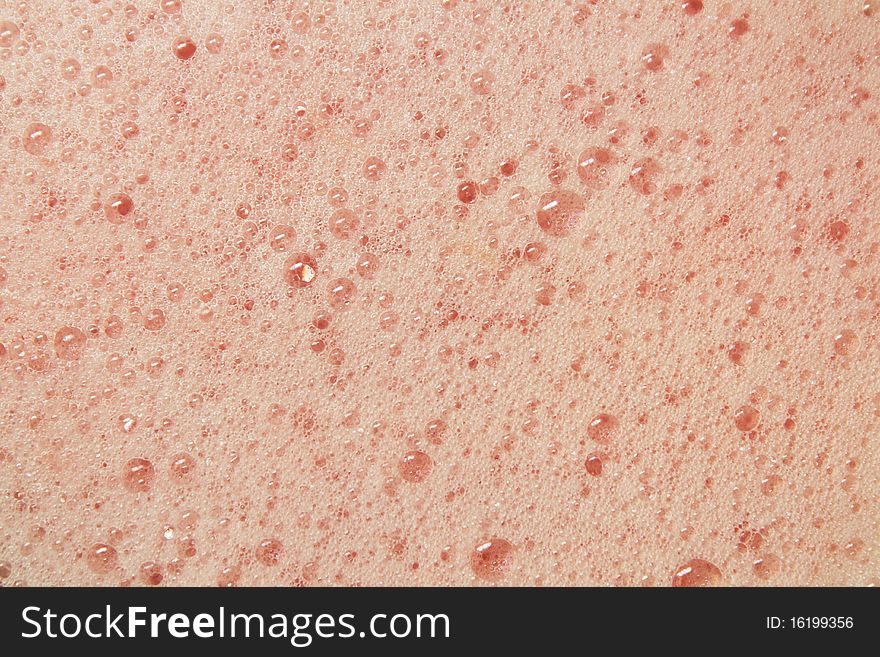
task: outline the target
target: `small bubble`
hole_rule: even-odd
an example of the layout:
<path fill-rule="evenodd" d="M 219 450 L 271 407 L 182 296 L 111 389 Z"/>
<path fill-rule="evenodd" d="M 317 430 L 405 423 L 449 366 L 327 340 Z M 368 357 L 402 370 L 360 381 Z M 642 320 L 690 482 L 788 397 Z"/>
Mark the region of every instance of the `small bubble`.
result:
<path fill-rule="evenodd" d="M 542 282 L 537 285 L 535 289 L 535 298 L 537 303 L 544 306 L 548 306 L 552 304 L 553 298 L 555 294 L 556 290 L 555 286 L 547 282 Z"/>
<path fill-rule="evenodd" d="M 505 539 L 493 537 L 477 545 L 473 550 L 470 556 L 470 567 L 478 578 L 489 581 L 499 581 L 511 565 L 513 550 L 512 544 Z"/>
<path fill-rule="evenodd" d="M 593 418 L 590 422 L 587 429 L 587 433 L 590 439 L 596 442 L 603 443 L 607 443 L 613 438 L 618 426 L 618 420 L 612 415 L 604 413 L 600 413 Z"/>
<path fill-rule="evenodd" d="M 672 583 L 672 587 L 702 587 L 717 586 L 722 582 L 723 576 L 720 570 L 713 564 L 703 559 L 696 558 L 689 561 L 678 569 L 673 576 Z"/>
<path fill-rule="evenodd" d="M 334 309 L 346 309 L 352 302 L 356 293 L 356 286 L 352 281 L 346 278 L 337 278 L 328 284 L 329 302 Z"/>
<path fill-rule="evenodd" d="M 703 8 L 703 4 L 702 0 L 686 0 L 681 6 L 683 11 L 686 15 L 693 16 L 701 12 Z"/>
<path fill-rule="evenodd" d="M 569 83 L 569 84 L 564 85 L 560 91 L 560 103 L 567 109 L 572 109 L 581 99 L 585 97 L 586 93 L 583 88 L 577 85 Z"/>
<path fill-rule="evenodd" d="M 459 184 L 457 190 L 457 196 L 460 201 L 467 204 L 471 204 L 476 200 L 478 191 L 476 183 L 472 181 L 467 181 Z"/>
<path fill-rule="evenodd" d="M 505 177 L 509 177 L 513 176 L 516 172 L 518 167 L 518 161 L 512 158 L 510 158 L 501 162 L 499 169 L 500 173 Z"/>
<path fill-rule="evenodd" d="M 153 308 L 144 315 L 143 323 L 145 328 L 150 331 L 159 331 L 166 325 L 166 316 L 163 310 L 157 308 Z"/>
<path fill-rule="evenodd" d="M 857 352 L 859 345 L 859 340 L 855 332 L 849 329 L 844 329 L 834 336 L 834 350 L 836 354 L 843 356 L 853 355 Z"/>
<path fill-rule="evenodd" d="M 366 160 L 363 167 L 363 175 L 366 180 L 374 182 L 380 180 L 385 173 L 387 168 L 385 162 L 379 158 L 374 156 L 370 156 Z"/>
<path fill-rule="evenodd" d="M 28 153 L 35 156 L 41 156 L 45 153 L 52 139 L 52 131 L 46 124 L 35 122 L 28 125 L 25 129 L 22 142 L 24 150 Z"/>
<path fill-rule="evenodd" d="M 631 170 L 629 178 L 629 183 L 634 190 L 643 195 L 649 195 L 655 192 L 657 188 L 655 183 L 655 179 L 660 170 L 659 164 L 652 158 L 643 158 L 635 163 Z"/>
<path fill-rule="evenodd" d="M 828 234 L 831 240 L 837 242 L 843 241 L 847 236 L 849 232 L 849 227 L 846 222 L 838 220 L 831 223 L 828 229 Z"/>
<path fill-rule="evenodd" d="M 10 21 L 0 21 L 0 48 L 11 48 L 16 42 L 20 34 L 20 30 L 16 24 Z"/>
<path fill-rule="evenodd" d="M 118 225 L 123 223 L 125 217 L 132 212 L 134 205 L 132 199 L 127 194 L 121 193 L 113 193 L 104 205 L 105 216 L 110 223 Z"/>
<path fill-rule="evenodd" d="M 789 132 L 787 128 L 780 126 L 775 129 L 771 136 L 771 140 L 778 145 L 785 145 L 788 141 L 789 136 Z"/>
<path fill-rule="evenodd" d="M 142 458 L 135 458 L 128 461 L 125 466 L 123 473 L 123 482 L 126 488 L 132 492 L 146 492 L 151 489 L 155 474 L 153 466 L 149 460 Z"/>
<path fill-rule="evenodd" d="M 442 444 L 444 438 L 447 430 L 447 423 L 441 419 L 435 419 L 428 422 L 425 432 L 427 438 L 432 444 L 437 445 Z"/>
<path fill-rule="evenodd" d="M 742 432 L 749 432 L 756 428 L 760 419 L 760 413 L 754 408 L 747 405 L 743 405 L 734 413 L 734 421 L 737 429 Z"/>
<path fill-rule="evenodd" d="M 117 550 L 111 546 L 101 543 L 96 543 L 89 548 L 86 555 L 86 561 L 89 569 L 98 574 L 107 574 L 116 568 L 117 564 Z"/>
<path fill-rule="evenodd" d="M 195 43 L 190 39 L 186 37 L 178 37 L 174 42 L 172 48 L 174 55 L 181 60 L 187 60 L 195 55 L 197 47 Z"/>
<path fill-rule="evenodd" d="M 668 48 L 659 44 L 651 44 L 642 51 L 641 61 L 645 68 L 651 72 L 659 72 L 663 67 L 665 58 L 668 52 Z"/>
<path fill-rule="evenodd" d="M 173 457 L 170 467 L 172 478 L 180 482 L 186 481 L 191 478 L 195 471 L 196 464 L 194 459 L 189 454 L 181 453 Z"/>
<path fill-rule="evenodd" d="M 354 212 L 346 208 L 340 208 L 331 215 L 329 222 L 330 231 L 336 237 L 344 240 L 349 239 L 354 236 L 360 225 L 360 222 Z"/>
<path fill-rule="evenodd" d="M 60 63 L 61 73 L 63 78 L 68 81 L 73 81 L 78 77 L 81 71 L 81 65 L 75 58 L 66 58 Z"/>
<path fill-rule="evenodd" d="M 773 554 L 767 553 L 755 560 L 752 567 L 756 576 L 764 580 L 768 580 L 779 572 L 781 568 L 781 560 Z"/>
<path fill-rule="evenodd" d="M 770 496 L 776 493 L 782 483 L 782 479 L 779 475 L 771 474 L 762 480 L 760 485 L 762 494 L 766 496 Z"/>
<path fill-rule="evenodd" d="M 257 561 L 266 566 L 272 566 L 276 565 L 283 555 L 283 544 L 278 539 L 272 538 L 267 538 L 260 541 L 255 550 L 255 554 Z"/>
<path fill-rule="evenodd" d="M 433 468 L 433 461 L 426 453 L 419 451 L 410 451 L 402 457 L 399 463 L 399 470 L 403 479 L 408 482 L 413 483 L 419 483 L 425 480 L 429 475 Z"/>
<path fill-rule="evenodd" d="M 578 175 L 582 181 L 592 189 L 600 189 L 608 186 L 610 181 L 608 168 L 615 162 L 611 152 L 608 149 L 600 147 L 593 147 L 582 152 L 578 158 L 577 171 Z"/>
<path fill-rule="evenodd" d="M 156 563 L 152 561 L 148 561 L 140 564 L 138 571 L 140 581 L 144 584 L 150 586 L 158 586 L 164 580 L 161 567 Z"/>
<path fill-rule="evenodd" d="M 595 454 L 588 456 L 585 462 L 585 468 L 588 474 L 595 477 L 601 475 L 603 468 L 603 464 L 600 456 Z"/>
<path fill-rule="evenodd" d="M 99 65 L 92 70 L 91 76 L 92 84 L 97 88 L 107 88 L 112 82 L 114 78 L 112 71 L 107 66 Z"/>
<path fill-rule="evenodd" d="M 77 360 L 81 357 L 86 341 L 86 335 L 79 329 L 74 327 L 66 326 L 59 329 L 55 334 L 54 343 L 55 353 L 59 359 L 71 361 Z"/>
<path fill-rule="evenodd" d="M 296 238 L 296 232 L 291 226 L 280 224 L 273 227 L 269 233 L 268 238 L 269 245 L 274 251 L 281 252 L 289 251 L 292 247 Z"/>
<path fill-rule="evenodd" d="M 542 231 L 551 235 L 559 237 L 568 235 L 574 227 L 578 225 L 583 218 L 585 209 L 585 203 L 582 196 L 572 191 L 560 189 L 543 194 L 539 201 L 539 208 L 536 214 L 537 222 Z"/>
<path fill-rule="evenodd" d="M 471 90 L 476 94 L 481 95 L 486 95 L 492 92 L 492 86 L 495 81 L 495 77 L 493 72 L 483 69 L 472 74 L 469 82 Z"/>
<path fill-rule="evenodd" d="M 730 37 L 737 39 L 746 34 L 750 28 L 748 21 L 744 19 L 737 19 L 732 21 L 729 27 L 728 32 Z"/>
<path fill-rule="evenodd" d="M 304 12 L 299 12 L 292 17 L 292 22 L 291 26 L 294 32 L 298 34 L 304 34 L 308 32 L 310 25 L 310 19 L 308 14 Z"/>
<path fill-rule="evenodd" d="M 727 347 L 727 354 L 729 359 L 736 365 L 742 365 L 745 357 L 749 349 L 749 344 L 740 341 L 736 341 Z"/>
<path fill-rule="evenodd" d="M 288 285 L 301 288 L 309 286 L 314 280 L 317 274 L 317 263 L 309 254 L 300 252 L 292 255 L 285 261 L 283 269 L 283 278 Z"/>
<path fill-rule="evenodd" d="M 360 255 L 356 264 L 356 272 L 363 278 L 368 279 L 372 279 L 375 275 L 379 268 L 379 261 L 378 257 L 371 253 L 364 253 Z"/>
<path fill-rule="evenodd" d="M 224 41 L 223 37 L 216 33 L 211 33 L 206 37 L 205 46 L 207 51 L 211 54 L 217 54 L 221 51 Z"/>

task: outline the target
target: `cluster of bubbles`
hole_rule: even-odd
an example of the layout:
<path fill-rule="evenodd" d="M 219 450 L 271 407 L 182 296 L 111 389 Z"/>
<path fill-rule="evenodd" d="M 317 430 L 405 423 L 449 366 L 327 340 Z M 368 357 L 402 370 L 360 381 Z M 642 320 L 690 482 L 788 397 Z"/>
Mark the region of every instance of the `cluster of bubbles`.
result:
<path fill-rule="evenodd" d="M 872 558 L 857 535 L 814 549 L 824 527 L 850 533 L 874 502 L 851 444 L 834 437 L 877 427 L 880 399 L 864 386 L 865 364 L 876 361 L 877 232 L 869 153 L 857 150 L 876 103 L 861 75 L 842 89 L 829 86 L 847 52 L 812 61 L 797 53 L 766 61 L 769 9 L 717 10 L 698 0 L 623 15 L 591 3 L 560 3 L 556 9 L 443 0 L 420 9 L 399 1 L 355 8 L 336 2 L 222 6 L 218 17 L 185 0 L 67 6 L 56 23 L 21 10 L 0 16 L 0 122 L 7 126 L 0 242 L 0 365 L 15 384 L 3 393 L 3 483 L 16 503 L 14 529 L 37 517 L 44 530 L 22 541 L 13 529 L 0 536 L 0 579 L 26 560 L 33 583 L 81 576 L 50 565 L 52 551 L 104 583 L 346 583 L 427 575 L 433 581 L 706 585 L 805 577 L 818 567 L 867 568 Z M 822 496 L 842 514 L 789 525 L 780 511 Z M 848 17 L 855 50 L 871 47 L 865 12 Z M 819 118 L 834 113 L 847 148 L 822 149 L 829 137 Z M 812 465 L 794 454 L 805 435 L 819 436 L 824 448 Z M 659 29 L 629 56 L 617 47 L 649 22 Z M 841 394 L 858 412 L 848 420 L 825 415 Z M 722 103 L 741 67 L 756 75 Z M 799 90 L 779 81 L 779 67 L 794 68 Z M 742 541 L 745 517 L 763 527 Z"/>

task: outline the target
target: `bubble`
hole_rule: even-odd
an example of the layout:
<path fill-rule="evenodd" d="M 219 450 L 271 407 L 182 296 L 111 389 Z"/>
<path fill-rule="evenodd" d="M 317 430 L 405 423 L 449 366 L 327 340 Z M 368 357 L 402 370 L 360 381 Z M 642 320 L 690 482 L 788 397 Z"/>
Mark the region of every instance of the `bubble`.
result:
<path fill-rule="evenodd" d="M 205 46 L 207 51 L 211 54 L 218 54 L 221 50 L 224 43 L 224 40 L 222 36 L 216 33 L 211 33 L 206 37 Z"/>
<path fill-rule="evenodd" d="M 835 353 L 842 356 L 848 356 L 856 353 L 859 346 L 859 340 L 855 332 L 849 329 L 844 329 L 835 335 L 833 343 Z"/>
<path fill-rule="evenodd" d="M 135 123 L 131 121 L 126 121 L 121 124 L 120 128 L 120 132 L 125 139 L 132 139 L 137 136 L 140 132 L 139 126 Z"/>
<path fill-rule="evenodd" d="M 15 44 L 19 37 L 20 31 L 17 25 L 10 21 L 0 21 L 0 48 L 10 48 Z"/>
<path fill-rule="evenodd" d="M 703 559 L 696 558 L 689 561 L 679 568 L 677 570 L 673 576 L 672 583 L 672 587 L 703 587 L 716 586 L 722 583 L 723 576 L 720 570 L 713 564 Z"/>
<path fill-rule="evenodd" d="M 369 156 L 365 161 L 363 168 L 363 175 L 366 180 L 374 182 L 380 180 L 386 172 L 387 167 L 383 160 L 374 156 Z"/>
<path fill-rule="evenodd" d="M 475 575 L 480 579 L 490 581 L 498 581 L 502 579 L 505 573 L 511 566 L 513 551 L 513 547 L 510 542 L 502 538 L 493 537 L 477 545 L 473 550 L 470 556 L 470 566 Z"/>
<path fill-rule="evenodd" d="M 143 323 L 145 328 L 150 331 L 158 331 L 165 327 L 166 321 L 166 317 L 164 311 L 157 308 L 153 308 L 144 315 Z"/>
<path fill-rule="evenodd" d="M 337 278 L 330 282 L 328 286 L 329 304 L 335 309 L 339 310 L 348 308 L 353 300 L 356 293 L 356 286 L 352 281 L 346 278 Z"/>
<path fill-rule="evenodd" d="M 98 574 L 107 574 L 116 568 L 118 559 L 116 549 L 109 545 L 101 543 L 96 543 L 89 548 L 86 553 L 86 562 L 89 569 Z"/>
<path fill-rule="evenodd" d="M 70 361 L 79 360 L 85 347 L 86 337 L 84 333 L 79 329 L 74 327 L 66 326 L 58 329 L 55 335 L 54 342 L 55 353 L 59 359 Z"/>
<path fill-rule="evenodd" d="M 270 56 L 274 59 L 282 59 L 288 51 L 288 46 L 285 40 L 281 39 L 273 39 L 269 45 Z"/>
<path fill-rule="evenodd" d="M 360 255 L 356 264 L 356 270 L 359 276 L 366 279 L 373 279 L 379 268 L 379 260 L 377 256 L 371 253 L 364 253 Z"/>
<path fill-rule="evenodd" d="M 112 315 L 105 320 L 105 333 L 109 338 L 114 339 L 120 337 L 123 331 L 124 327 L 122 320 L 117 315 Z"/>
<path fill-rule="evenodd" d="M 266 566 L 272 566 L 276 565 L 282 556 L 284 551 L 283 544 L 277 538 L 267 538 L 260 541 L 255 550 L 255 555 L 258 562 Z"/>
<path fill-rule="evenodd" d="M 24 132 L 22 141 L 24 150 L 28 153 L 35 156 L 41 156 L 45 153 L 52 139 L 52 131 L 47 125 L 37 122 L 28 124 Z"/>
<path fill-rule="evenodd" d="M 735 411 L 734 418 L 735 426 L 739 431 L 746 432 L 751 431 L 757 427 L 760 419 L 760 413 L 754 408 L 747 405 L 743 405 Z"/>
<path fill-rule="evenodd" d="M 732 21 L 727 32 L 731 38 L 738 39 L 746 34 L 750 28 L 748 21 L 742 18 Z"/>
<path fill-rule="evenodd" d="M 565 109 L 572 109 L 579 101 L 585 97 L 586 93 L 582 87 L 578 85 L 569 83 L 569 84 L 564 85 L 560 91 L 560 102 Z"/>
<path fill-rule="evenodd" d="M 123 223 L 125 217 L 130 214 L 134 207 L 133 201 L 127 194 L 121 193 L 113 193 L 104 205 L 105 216 L 110 223 L 118 225 Z"/>
<path fill-rule="evenodd" d="M 602 458 L 594 453 L 593 455 L 588 456 L 585 462 L 585 468 L 588 474 L 595 477 L 601 475 L 603 468 Z"/>
<path fill-rule="evenodd" d="M 492 90 L 492 86 L 495 81 L 495 77 L 493 72 L 483 69 L 473 73 L 470 78 L 469 85 L 471 89 L 475 94 L 482 95 L 488 95 Z"/>
<path fill-rule="evenodd" d="M 784 145 L 787 143 L 789 136 L 789 131 L 786 127 L 778 126 L 774 130 L 771 136 L 771 140 L 777 145 Z"/>
<path fill-rule="evenodd" d="M 457 190 L 457 196 L 460 201 L 467 204 L 471 204 L 476 200 L 478 191 L 476 183 L 472 181 L 467 181 L 459 184 Z"/>
<path fill-rule="evenodd" d="M 295 243 L 296 235 L 296 231 L 291 226 L 280 224 L 273 227 L 269 233 L 268 238 L 269 245 L 272 250 L 279 252 L 286 252 L 290 250 Z"/>
<path fill-rule="evenodd" d="M 843 241 L 847 236 L 849 232 L 849 227 L 846 222 L 838 220 L 831 223 L 828 229 L 829 238 L 833 241 L 838 242 Z"/>
<path fill-rule="evenodd" d="M 739 341 L 734 341 L 727 349 L 728 358 L 736 365 L 742 365 L 745 357 L 749 349 L 749 344 Z"/>
<path fill-rule="evenodd" d="M 412 483 L 419 483 L 425 480 L 430 474 L 433 468 L 433 461 L 426 453 L 419 451 L 410 451 L 403 456 L 398 465 L 399 470 L 402 477 L 405 481 Z"/>
<path fill-rule="evenodd" d="M 172 48 L 174 55 L 180 60 L 188 60 L 195 55 L 197 48 L 196 44 L 190 39 L 186 37 L 178 37 L 174 42 Z"/>
<path fill-rule="evenodd" d="M 518 164 L 517 160 L 512 158 L 508 158 L 501 162 L 499 169 L 500 173 L 505 177 L 509 177 L 513 176 L 516 172 L 518 168 Z"/>
<path fill-rule="evenodd" d="M 526 244 L 524 248 L 523 255 L 528 262 L 538 262 L 547 251 L 547 246 L 542 242 L 534 242 Z"/>
<path fill-rule="evenodd" d="M 196 466 L 195 460 L 188 453 L 180 453 L 173 457 L 170 468 L 172 478 L 180 482 L 189 480 L 194 474 Z"/>
<path fill-rule="evenodd" d="M 575 192 L 563 189 L 559 189 L 543 194 L 539 200 L 539 208 L 536 215 L 538 225 L 544 232 L 557 237 L 562 237 L 567 235 L 579 224 L 583 217 L 585 209 L 585 203 L 583 197 Z"/>
<path fill-rule="evenodd" d="M 762 494 L 766 496 L 770 496 L 776 493 L 783 481 L 779 475 L 771 474 L 762 480 L 760 485 Z"/>
<path fill-rule="evenodd" d="M 79 75 L 81 71 L 81 65 L 75 58 L 66 58 L 60 63 L 61 73 L 64 80 L 71 81 L 75 80 Z"/>
<path fill-rule="evenodd" d="M 181 9 L 181 0 L 160 0 L 160 6 L 163 12 L 169 14 L 176 14 L 180 13 Z"/>
<path fill-rule="evenodd" d="M 651 44 L 642 51 L 641 60 L 644 67 L 651 72 L 658 72 L 664 67 L 664 60 L 668 53 L 668 48 L 660 44 Z"/>
<path fill-rule="evenodd" d="M 590 422 L 587 429 L 587 433 L 590 439 L 596 442 L 602 443 L 606 443 L 610 442 L 616 432 L 618 425 L 618 419 L 612 415 L 605 413 L 600 413 L 594 417 Z"/>
<path fill-rule="evenodd" d="M 310 25 L 310 19 L 308 14 L 304 12 L 299 12 L 292 17 L 291 27 L 293 31 L 298 34 L 304 34 L 308 32 Z"/>
<path fill-rule="evenodd" d="M 770 579 L 780 571 L 781 567 L 781 560 L 775 555 L 771 553 L 767 553 L 756 559 L 753 563 L 753 571 L 758 578 L 765 580 Z"/>
<path fill-rule="evenodd" d="M 425 432 L 427 438 L 433 445 L 441 445 L 447 431 L 447 423 L 441 419 L 435 419 L 428 422 Z"/>
<path fill-rule="evenodd" d="M 639 193 L 645 195 L 649 195 L 655 192 L 657 188 L 655 182 L 655 178 L 661 169 L 653 158 L 644 158 L 637 161 L 632 168 L 629 177 L 629 183 L 632 188 Z"/>
<path fill-rule="evenodd" d="M 152 464 L 149 460 L 142 458 L 133 458 L 126 463 L 123 472 L 123 483 L 126 489 L 132 492 L 148 492 L 152 486 L 155 472 Z"/>
<path fill-rule="evenodd" d="M 107 88 L 112 82 L 114 78 L 112 71 L 106 66 L 102 65 L 98 65 L 92 70 L 91 77 L 92 84 L 99 89 Z"/>
<path fill-rule="evenodd" d="M 537 303 L 541 305 L 547 306 L 551 305 L 556 289 L 553 285 L 547 282 L 540 282 L 535 289 L 535 298 Z"/>
<path fill-rule="evenodd" d="M 118 421 L 119 426 L 122 431 L 127 434 L 132 432 L 136 429 L 138 425 L 138 421 L 136 417 L 130 414 L 124 414 L 119 416 Z"/>
<path fill-rule="evenodd" d="M 158 586 L 164 580 L 161 567 L 156 563 L 152 561 L 148 561 L 140 564 L 138 571 L 139 578 L 142 583 L 149 586 Z"/>
<path fill-rule="evenodd" d="M 693 16 L 701 12 L 703 8 L 703 4 L 702 0 L 686 0 L 681 6 L 683 11 L 686 15 Z"/>
<path fill-rule="evenodd" d="M 345 240 L 352 238 L 360 226 L 360 222 L 354 212 L 346 208 L 340 208 L 331 215 L 329 223 L 331 233 L 337 238 Z"/>
<path fill-rule="evenodd" d="M 578 158 L 577 171 L 578 175 L 582 181 L 592 189 L 601 189 L 607 187 L 610 182 L 608 169 L 614 162 L 614 158 L 612 154 L 608 149 L 600 147 L 592 147 L 582 152 Z"/>
<path fill-rule="evenodd" d="M 300 252 L 292 255 L 285 261 L 283 269 L 283 278 L 287 284 L 296 287 L 301 288 L 309 286 L 314 280 L 317 274 L 317 263 L 309 254 Z"/>

